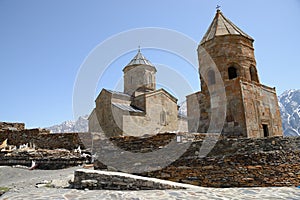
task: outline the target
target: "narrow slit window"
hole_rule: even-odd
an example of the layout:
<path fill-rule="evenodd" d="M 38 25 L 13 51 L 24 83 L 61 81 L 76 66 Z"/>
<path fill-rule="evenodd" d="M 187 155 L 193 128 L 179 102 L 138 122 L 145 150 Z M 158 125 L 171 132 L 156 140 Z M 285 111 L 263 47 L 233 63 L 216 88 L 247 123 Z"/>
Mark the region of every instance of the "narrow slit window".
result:
<path fill-rule="evenodd" d="M 213 70 L 209 70 L 207 76 L 208 74 L 208 85 L 214 85 L 216 83 L 215 76 L 215 72 Z"/>
<path fill-rule="evenodd" d="M 150 74 L 148 74 L 148 84 L 151 84 L 152 82 L 152 75 Z"/>
<path fill-rule="evenodd" d="M 250 71 L 251 81 L 259 82 L 258 81 L 258 77 L 256 68 L 253 66 L 250 67 Z"/>
<path fill-rule="evenodd" d="M 164 126 L 166 125 L 166 112 L 165 111 L 161 111 L 160 116 L 160 124 Z"/>

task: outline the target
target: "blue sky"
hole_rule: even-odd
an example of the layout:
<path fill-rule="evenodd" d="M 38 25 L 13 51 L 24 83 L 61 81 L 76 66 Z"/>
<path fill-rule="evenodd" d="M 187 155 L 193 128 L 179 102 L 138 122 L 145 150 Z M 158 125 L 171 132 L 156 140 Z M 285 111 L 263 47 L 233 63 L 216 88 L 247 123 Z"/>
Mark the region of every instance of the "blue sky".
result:
<path fill-rule="evenodd" d="M 84 61 L 95 47 L 116 34 L 133 29 L 148 27 L 158 27 L 174 30 L 184 34 L 197 42 L 201 40 L 215 14 L 215 6 L 219 4 L 224 15 L 244 31 L 255 39 L 254 43 L 256 60 L 261 82 L 267 85 L 276 87 L 278 95 L 288 89 L 300 89 L 299 78 L 300 68 L 299 53 L 300 41 L 299 37 L 300 29 L 300 0 L 258 0 L 244 1 L 228 0 L 224 1 L 206 0 L 188 0 L 184 1 L 158 0 L 147 1 L 135 0 L 119 1 L 81 0 L 0 0 L 0 81 L 1 87 L 0 110 L 0 121 L 10 121 L 25 122 L 28 127 L 46 127 L 67 120 L 73 119 L 73 91 L 77 75 Z M 198 75 L 191 70 L 187 70 L 189 63 L 169 52 L 158 50 L 142 49 L 143 54 L 153 63 L 165 65 L 189 79 L 193 90 L 199 90 L 199 84 Z M 122 69 L 137 52 L 131 51 L 110 62 L 110 66 L 97 85 L 94 96 L 96 96 L 102 88 L 114 89 L 122 76 Z M 162 75 L 159 79 L 165 79 Z M 94 102 L 88 102 L 91 106 Z M 86 112 L 91 112 L 88 108 Z"/>

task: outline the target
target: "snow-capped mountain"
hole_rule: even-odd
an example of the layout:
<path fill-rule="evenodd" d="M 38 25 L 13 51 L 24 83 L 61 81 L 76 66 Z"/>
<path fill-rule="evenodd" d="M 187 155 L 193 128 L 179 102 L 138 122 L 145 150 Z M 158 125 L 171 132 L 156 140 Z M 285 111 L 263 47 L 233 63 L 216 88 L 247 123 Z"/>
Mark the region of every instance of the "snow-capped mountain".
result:
<path fill-rule="evenodd" d="M 280 109 L 281 113 L 284 136 L 300 136 L 300 90 L 289 90 L 286 91 L 278 97 Z M 66 121 L 59 125 L 55 125 L 47 128 L 53 133 L 74 132 L 88 132 L 88 115 L 80 117 L 75 121 Z M 187 111 L 186 100 L 180 104 L 179 113 L 179 115 L 187 116 Z"/>
<path fill-rule="evenodd" d="M 286 136 L 300 136 L 300 90 L 288 90 L 278 97 L 282 120 L 283 129 L 285 137 Z"/>
<path fill-rule="evenodd" d="M 58 125 L 55 125 L 47 128 L 45 129 L 49 129 L 51 133 L 60 133 L 77 132 L 87 132 L 88 130 L 88 119 L 87 121 L 88 115 L 84 115 L 86 116 L 81 116 L 75 121 L 70 121 L 72 120 L 66 121 Z"/>
<path fill-rule="evenodd" d="M 187 116 L 187 105 L 186 101 L 184 101 L 180 103 L 179 106 L 178 114 L 182 116 Z"/>

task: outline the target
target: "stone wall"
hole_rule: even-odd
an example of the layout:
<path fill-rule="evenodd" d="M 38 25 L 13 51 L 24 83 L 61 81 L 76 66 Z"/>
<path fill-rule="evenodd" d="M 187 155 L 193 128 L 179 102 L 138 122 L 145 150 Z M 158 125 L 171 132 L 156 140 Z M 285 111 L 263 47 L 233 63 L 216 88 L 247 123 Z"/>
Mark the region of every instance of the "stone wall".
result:
<path fill-rule="evenodd" d="M 126 190 L 152 190 L 175 189 L 185 189 L 184 185 L 167 181 L 160 180 L 152 178 L 148 178 L 134 175 L 117 172 L 98 171 L 94 170 L 80 169 L 75 171 L 73 187 L 77 189 L 93 189 Z"/>
<path fill-rule="evenodd" d="M 34 144 L 36 148 L 49 149 L 56 149 L 61 148 L 71 150 L 76 149 L 79 145 L 82 149 L 89 148 L 91 143 L 91 133 L 54 133 L 44 132 L 44 130 L 36 129 L 27 129 L 22 131 L 9 131 L 11 130 L 0 131 L 0 143 L 2 143 L 6 138 L 9 145 L 15 145 L 17 146 L 28 143 Z"/>
<path fill-rule="evenodd" d="M 267 134 L 269 136 L 282 136 L 283 131 L 282 128 L 282 124 L 279 107 L 278 101 L 275 89 L 262 85 L 252 82 L 243 81 L 241 87 L 243 102 L 245 109 L 245 120 L 247 125 L 247 129 L 248 137 L 264 137 L 264 134 Z M 267 133 L 264 133 L 263 124 L 267 129 Z"/>
<path fill-rule="evenodd" d="M 0 154 L 0 166 L 4 165 L 7 166 L 14 166 L 19 165 L 24 166 L 28 168 L 32 166 L 32 162 L 34 161 L 36 166 L 34 167 L 37 169 L 51 170 L 56 169 L 61 169 L 73 166 L 76 166 L 84 164 L 90 161 L 79 153 L 74 153 L 73 151 L 69 151 L 64 149 L 49 150 L 43 149 L 22 149 L 18 150 L 9 152 L 1 151 Z"/>
<path fill-rule="evenodd" d="M 256 62 L 255 58 L 254 53 L 253 41 L 250 40 L 242 36 L 236 35 L 223 35 L 225 36 L 216 37 L 213 39 L 202 44 L 201 45 L 207 52 L 211 57 L 215 63 L 222 77 L 223 81 L 229 80 L 228 67 L 233 66 L 237 69 L 237 73 L 238 77 L 242 77 L 250 81 L 251 77 L 250 70 L 249 71 L 250 66 L 254 66 L 256 69 Z M 201 91 L 208 91 L 207 85 L 201 76 Z M 201 48 L 199 46 L 198 51 L 198 57 L 199 63 L 202 63 L 201 59 L 202 59 L 201 55 L 203 56 Z"/>
<path fill-rule="evenodd" d="M 16 123 L 4 122 L 0 122 L 0 131 L 5 130 L 24 130 L 25 128 L 25 124 L 23 123 Z"/>
<path fill-rule="evenodd" d="M 109 139 L 113 144 L 119 147 L 121 151 L 138 152 L 145 153 L 162 149 L 174 140 L 177 144 L 176 149 L 179 150 L 189 144 L 187 150 L 175 161 L 168 166 L 160 170 L 156 171 L 141 173 L 140 175 L 164 179 L 179 182 L 192 184 L 201 186 L 214 187 L 285 186 L 296 186 L 300 185 L 300 137 L 292 138 L 273 137 L 253 139 L 249 138 L 239 139 L 220 138 L 210 153 L 204 158 L 199 157 L 199 151 L 206 134 L 177 134 L 167 133 L 144 138 L 134 137 L 116 137 Z M 63 148 L 71 150 L 77 148 L 80 144 L 81 148 L 91 148 L 91 134 L 87 133 L 73 133 L 51 134 L 40 133 L 38 129 L 18 131 L 4 131 L 0 132 L 0 143 L 8 138 L 8 144 L 13 145 L 20 145 L 26 143 L 33 143 L 39 148 L 50 149 Z M 97 142 L 95 139 L 94 144 L 94 148 L 103 148 L 105 153 L 114 155 L 113 150 L 102 146 L 96 146 Z M 73 160 L 67 159 L 59 164 L 59 160 L 56 162 L 61 166 L 68 164 Z M 47 159 L 41 158 L 40 160 L 47 166 Z M 153 162 L 163 159 L 158 155 Z M 29 165 L 31 160 L 27 159 L 24 164 Z M 14 159 L 8 159 L 6 164 L 10 162 L 12 163 Z M 136 163 L 130 163 L 133 168 Z M 54 156 L 52 161 L 56 163 Z M 191 144 L 187 142 L 193 140 Z"/>
<path fill-rule="evenodd" d="M 143 138 L 130 136 L 124 137 L 117 137 L 109 139 L 113 142 L 114 146 L 115 145 L 124 150 L 134 152 L 144 152 L 142 153 L 148 152 L 159 149 L 159 148 L 164 146 L 168 144 L 177 135 L 173 133 L 165 133 L 163 134 L 159 134 L 149 137 L 145 137 Z"/>
<path fill-rule="evenodd" d="M 222 134 L 231 137 L 247 137 L 247 133 L 243 103 L 240 87 L 240 80 L 238 77 L 237 79 L 224 81 L 224 85 L 226 94 L 226 99 L 223 99 L 218 92 L 218 88 L 223 88 L 223 86 L 210 86 L 212 95 L 206 93 L 208 92 L 198 92 L 187 96 L 187 111 L 189 127 L 189 132 L 203 133 L 212 132 L 217 132 L 222 131 Z M 209 130 L 213 127 L 218 127 L 222 130 Z M 226 105 L 227 109 L 225 113 L 224 101 L 227 101 Z M 222 107 L 224 107 L 224 112 L 222 112 Z M 211 120 L 215 120 L 212 123 Z M 224 122 L 224 124 L 220 123 Z"/>
<path fill-rule="evenodd" d="M 150 90 L 155 90 L 156 88 L 156 80 L 155 75 L 156 71 L 155 67 L 145 65 L 142 65 L 138 66 L 133 66 L 125 67 L 123 71 L 124 71 L 124 93 L 131 95 L 135 92 L 142 88 L 144 88 Z"/>
<path fill-rule="evenodd" d="M 226 93 L 227 108 L 224 124 L 221 134 L 232 137 L 245 137 L 254 138 L 265 137 L 263 125 L 267 127 L 268 136 L 282 136 L 282 127 L 279 107 L 275 89 L 260 84 L 255 82 L 251 82 L 243 78 L 238 77 L 232 80 L 225 80 L 224 85 Z M 208 132 L 212 113 L 217 113 L 217 108 L 224 106 L 224 101 L 215 101 L 213 96 L 210 100 L 210 95 L 203 92 L 198 92 L 187 96 L 187 111 L 189 127 L 189 132 L 198 132 L 203 133 Z M 215 106 L 211 105 L 211 102 L 216 102 Z M 221 117 L 222 113 L 218 113 L 218 117 Z"/>
<path fill-rule="evenodd" d="M 96 131 L 100 130 L 110 137 L 122 135 L 122 124 L 123 114 L 121 113 L 117 113 L 117 109 L 114 109 L 114 107 L 111 103 L 122 103 L 129 104 L 130 102 L 130 96 L 125 94 L 123 95 L 116 93 L 112 94 L 112 93 L 104 89 L 103 89 L 96 99 L 96 107 L 94 110 L 92 114 L 89 118 L 89 131 L 94 132 L 98 132 Z"/>
<path fill-rule="evenodd" d="M 63 133 L 51 134 L 47 131 L 43 129 L 25 129 L 27 130 L 17 131 L 10 130 L 0 131 L 0 143 L 7 139 L 7 144 L 10 145 L 19 147 L 19 146 L 24 144 L 28 144 L 28 148 L 13 150 L 11 146 L 10 150 L 6 150 L 2 149 L 0 153 L 0 166 L 3 165 L 9 166 L 20 165 L 29 167 L 32 165 L 32 161 L 35 161 L 38 169 L 60 169 L 85 164 L 86 162 L 90 162 L 90 157 L 87 157 L 79 153 L 72 151 L 80 146 L 82 150 L 86 148 L 91 148 L 92 138 L 90 133 Z"/>
<path fill-rule="evenodd" d="M 103 132 L 99 123 L 99 121 L 97 117 L 96 108 L 94 108 L 92 112 L 88 118 L 88 132 Z"/>
<path fill-rule="evenodd" d="M 279 186 L 296 186 L 300 185 L 300 153 L 299 149 L 300 145 L 300 138 L 289 138 L 273 137 L 275 138 L 255 139 L 225 139 L 219 140 L 211 152 L 204 158 L 200 158 L 198 155 L 202 141 L 194 142 L 186 152 L 176 161 L 169 166 L 160 171 L 144 173 L 143 175 L 202 186 L 213 187 L 258 187 L 262 186 L 266 187 Z"/>
<path fill-rule="evenodd" d="M 162 89 L 144 94 L 137 98 L 144 96 L 145 104 L 145 114 L 141 116 L 132 115 L 123 115 L 123 121 L 122 125 L 123 135 L 130 136 L 154 135 L 158 133 L 164 132 L 177 131 L 178 129 L 178 115 L 177 100 Z"/>
<path fill-rule="evenodd" d="M 168 166 L 160 170 L 156 171 L 140 173 L 139 175 L 164 179 L 183 183 L 187 183 L 199 186 L 214 187 L 258 187 L 262 186 L 266 187 L 279 186 L 296 186 L 300 185 L 300 138 L 291 138 L 273 137 L 254 139 L 249 138 L 243 139 L 238 139 L 220 138 L 210 153 L 204 158 L 199 157 L 199 151 L 203 141 L 204 135 L 196 135 L 196 141 L 192 142 L 186 152 L 175 161 Z M 113 139 L 116 145 L 125 151 L 138 152 L 148 152 L 163 148 L 163 140 L 171 141 L 176 135 L 169 134 L 168 136 L 161 134 L 143 141 L 137 138 L 131 138 L 129 141 L 127 137 Z M 183 148 L 186 142 L 178 142 L 178 149 Z M 152 162 L 154 163 L 163 157 L 158 157 Z M 133 168 L 136 163 L 132 163 Z"/>

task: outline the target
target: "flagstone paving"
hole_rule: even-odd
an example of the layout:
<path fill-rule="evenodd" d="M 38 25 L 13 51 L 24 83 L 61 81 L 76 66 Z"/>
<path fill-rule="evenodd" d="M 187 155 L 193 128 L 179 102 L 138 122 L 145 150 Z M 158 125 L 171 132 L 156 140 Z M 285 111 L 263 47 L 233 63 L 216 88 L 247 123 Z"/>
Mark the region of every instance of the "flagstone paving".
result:
<path fill-rule="evenodd" d="M 211 200 L 218 199 L 262 199 L 266 200 L 270 199 L 285 199 L 296 200 L 300 199 L 300 189 L 295 187 L 289 187 L 253 188 L 206 188 L 202 187 L 184 190 L 154 190 L 132 191 L 95 190 L 86 190 L 64 189 L 75 170 L 81 167 L 76 167 L 60 170 L 35 170 L 31 171 L 26 169 L 21 169 L 9 167 L 0 167 L 0 187 L 9 187 L 10 191 L 1 196 L 0 199 L 12 199 L 16 200 L 20 199 L 37 199 L 41 200 L 46 199 L 66 200 L 87 199 L 111 199 L 144 200 L 153 199 L 157 200 L 168 199 L 192 199 L 207 199 Z M 44 187 L 36 188 L 36 184 L 46 180 L 53 182 L 56 188 L 52 188 Z"/>

